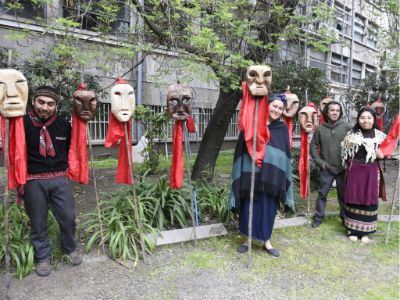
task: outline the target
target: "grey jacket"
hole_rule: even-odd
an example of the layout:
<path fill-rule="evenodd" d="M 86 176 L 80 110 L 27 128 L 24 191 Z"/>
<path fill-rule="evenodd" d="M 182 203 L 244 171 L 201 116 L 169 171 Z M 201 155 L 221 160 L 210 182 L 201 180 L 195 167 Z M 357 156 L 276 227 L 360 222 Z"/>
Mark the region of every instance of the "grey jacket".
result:
<path fill-rule="evenodd" d="M 347 133 L 353 127 L 348 123 L 344 122 L 343 120 L 339 120 L 332 127 L 329 123 L 325 122 L 316 128 L 316 130 L 312 138 L 310 148 L 310 153 L 313 159 L 317 165 L 321 168 L 326 168 L 329 172 L 333 174 L 337 174 L 341 173 L 345 170 L 341 163 L 341 143 Z"/>

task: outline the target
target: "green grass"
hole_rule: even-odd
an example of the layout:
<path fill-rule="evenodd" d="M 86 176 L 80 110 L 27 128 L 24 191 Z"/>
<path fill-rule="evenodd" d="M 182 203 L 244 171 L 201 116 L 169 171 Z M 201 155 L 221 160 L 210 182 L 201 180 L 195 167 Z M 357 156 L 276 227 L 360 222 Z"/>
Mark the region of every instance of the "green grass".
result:
<path fill-rule="evenodd" d="M 263 298 L 273 299 L 271 295 L 277 298 L 298 299 L 399 299 L 399 227 L 396 221 L 389 244 L 385 244 L 387 224 L 379 222 L 377 233 L 371 236 L 373 241 L 369 244 L 355 243 L 348 240 L 340 223 L 339 217 L 329 217 L 318 229 L 312 229 L 305 226 L 277 229 L 273 231 L 272 243 L 281 253 L 281 257 L 277 259 L 267 255 L 260 242 L 254 242 L 252 266 L 248 268 L 248 254 L 240 255 L 235 250 L 245 239 L 236 231 L 232 232 L 227 236 L 198 241 L 196 249 L 190 243 L 166 246 L 161 251 L 162 265 L 142 266 L 140 272 L 143 280 L 150 288 L 158 285 L 155 291 L 149 288 L 146 297 L 151 297 L 158 289 L 164 293 L 170 292 L 179 295 L 178 286 L 171 284 L 169 275 L 173 274 L 174 282 L 186 281 L 190 278 L 217 278 L 222 282 L 232 282 L 244 288 L 255 290 L 256 298 Z M 166 283 L 161 285 L 157 279 L 161 277 L 166 278 Z M 164 259 L 165 252 L 172 259 Z M 273 294 L 265 294 L 272 290 Z"/>

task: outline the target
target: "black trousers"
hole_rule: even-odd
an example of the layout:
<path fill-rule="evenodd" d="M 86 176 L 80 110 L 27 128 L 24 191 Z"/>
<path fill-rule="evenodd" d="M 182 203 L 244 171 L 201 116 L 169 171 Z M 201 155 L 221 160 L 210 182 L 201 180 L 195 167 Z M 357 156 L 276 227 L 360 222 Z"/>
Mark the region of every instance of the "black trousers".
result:
<path fill-rule="evenodd" d="M 28 181 L 24 189 L 24 205 L 30 219 L 31 233 L 31 240 L 34 248 L 36 261 L 46 260 L 51 258 L 51 247 L 48 236 L 47 226 L 48 210 L 51 209 L 59 225 L 60 231 L 60 235 L 61 247 L 64 252 L 68 254 L 74 251 L 77 245 L 75 238 L 76 229 L 75 218 L 75 203 L 71 186 L 66 176 L 61 176 L 50 179 L 37 179 Z"/>
<path fill-rule="evenodd" d="M 322 222 L 325 216 L 325 210 L 327 202 L 327 195 L 331 187 L 334 180 L 336 180 L 336 184 L 337 196 L 340 209 L 340 215 L 342 219 L 344 216 L 344 190 L 345 172 L 338 174 L 332 174 L 326 170 L 320 170 L 319 177 L 319 182 L 318 197 L 316 201 L 316 206 L 314 216 L 314 220 L 318 222 Z"/>

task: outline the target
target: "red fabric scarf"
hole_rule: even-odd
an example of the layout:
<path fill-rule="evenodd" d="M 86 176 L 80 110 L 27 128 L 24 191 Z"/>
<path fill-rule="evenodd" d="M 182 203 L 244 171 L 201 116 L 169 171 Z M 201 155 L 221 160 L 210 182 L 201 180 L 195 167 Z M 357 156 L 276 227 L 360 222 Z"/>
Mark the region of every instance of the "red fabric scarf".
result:
<path fill-rule="evenodd" d="M 300 196 L 304 199 L 308 196 L 309 192 L 308 187 L 309 157 L 309 145 L 308 141 L 309 133 L 302 131 L 301 132 L 300 140 L 301 144 L 300 149 L 299 166 L 300 188 Z"/>
<path fill-rule="evenodd" d="M 321 113 L 323 112 L 321 112 L 319 120 L 319 123 L 320 125 L 324 123 L 325 119 L 324 121 L 324 115 Z"/>
<path fill-rule="evenodd" d="M 292 144 L 293 128 L 293 118 L 286 117 L 285 116 L 284 121 L 286 124 L 288 128 L 289 137 L 290 149 L 292 148 Z"/>
<path fill-rule="evenodd" d="M 130 173 L 128 156 L 126 144 L 126 138 L 128 138 L 128 145 L 132 145 L 132 141 L 130 129 L 131 125 L 131 121 L 122 123 L 118 121 L 110 111 L 109 118 L 109 125 L 108 129 L 105 143 L 104 147 L 110 147 L 117 144 L 119 141 L 119 150 L 118 163 L 115 182 L 123 184 L 132 184 L 133 182 Z M 126 123 L 128 127 L 128 137 L 125 136 L 124 127 Z M 132 154 L 130 150 L 129 154 L 132 159 Z M 132 170 L 133 168 L 133 161 L 132 163 Z"/>
<path fill-rule="evenodd" d="M 299 166 L 300 188 L 300 195 L 304 200 L 309 194 L 309 175 L 308 177 L 309 171 L 309 133 L 305 132 L 302 129 L 300 135 L 300 143 L 301 141 L 300 149 Z M 316 113 L 318 110 L 315 104 L 311 102 L 307 102 L 307 106 L 315 108 Z M 312 131 L 315 131 L 315 125 Z"/>
<path fill-rule="evenodd" d="M 88 171 L 87 144 L 87 122 L 81 119 L 73 111 L 72 120 L 72 125 L 71 140 L 69 152 L 68 157 L 68 177 L 72 180 L 78 182 L 82 184 L 88 184 L 89 180 Z"/>
<path fill-rule="evenodd" d="M 9 137 L 8 160 L 8 189 L 10 190 L 14 188 L 20 187 L 26 183 L 27 179 L 27 150 L 26 145 L 24 123 L 23 116 L 18 117 L 9 118 Z M 5 118 L 0 116 L 1 130 L 1 136 L 3 143 L 5 140 Z M 4 158 L 4 146 L 3 148 L 3 160 Z"/>
<path fill-rule="evenodd" d="M 379 130 L 383 131 L 384 126 L 384 122 L 383 117 L 379 119 L 378 118 L 376 122 Z"/>
<path fill-rule="evenodd" d="M 253 151 L 252 153 L 253 142 L 254 126 L 255 105 L 256 101 L 253 96 L 249 93 L 248 88 L 246 82 L 242 82 L 242 87 L 243 93 L 241 106 L 240 108 L 238 124 L 241 131 L 244 131 L 244 136 L 247 150 L 251 158 Z M 268 97 L 264 96 L 259 100 L 258 118 L 256 142 L 256 150 L 255 161 L 257 166 L 262 167 L 262 165 L 265 153 L 265 146 L 268 142 L 270 138 L 268 127 L 268 118 L 269 114 L 268 103 Z"/>
<path fill-rule="evenodd" d="M 47 154 L 51 157 L 55 157 L 56 154 L 54 148 L 50 135 L 47 129 L 56 119 L 57 115 L 55 114 L 51 117 L 44 123 L 36 117 L 36 116 L 32 110 L 28 114 L 31 119 L 33 126 L 41 128 L 40 133 L 39 152 L 42 157 L 46 158 Z"/>
<path fill-rule="evenodd" d="M 393 156 L 394 150 L 396 147 L 399 136 L 400 130 L 400 114 L 398 114 L 395 119 L 392 125 L 386 138 L 382 143 L 380 146 L 380 149 L 384 155 L 385 156 Z"/>
<path fill-rule="evenodd" d="M 183 125 L 184 121 L 176 120 L 173 131 L 172 157 L 171 167 L 170 174 L 170 189 L 178 189 L 182 188 L 183 176 L 184 171 L 183 148 Z M 196 131 L 195 123 L 191 115 L 186 121 L 186 125 L 188 132 L 193 133 Z"/>

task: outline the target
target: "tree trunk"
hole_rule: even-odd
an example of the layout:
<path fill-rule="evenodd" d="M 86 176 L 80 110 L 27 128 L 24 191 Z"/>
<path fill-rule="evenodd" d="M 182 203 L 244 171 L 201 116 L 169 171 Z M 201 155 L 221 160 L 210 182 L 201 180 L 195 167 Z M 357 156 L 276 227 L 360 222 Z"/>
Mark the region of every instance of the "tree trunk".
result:
<path fill-rule="evenodd" d="M 223 142 L 224 138 L 232 117 L 241 98 L 242 93 L 241 90 L 229 90 L 225 92 L 221 89 L 218 101 L 209 122 L 202 139 L 199 150 L 192 172 L 192 180 L 201 179 L 208 180 L 212 179 L 216 161 Z"/>

